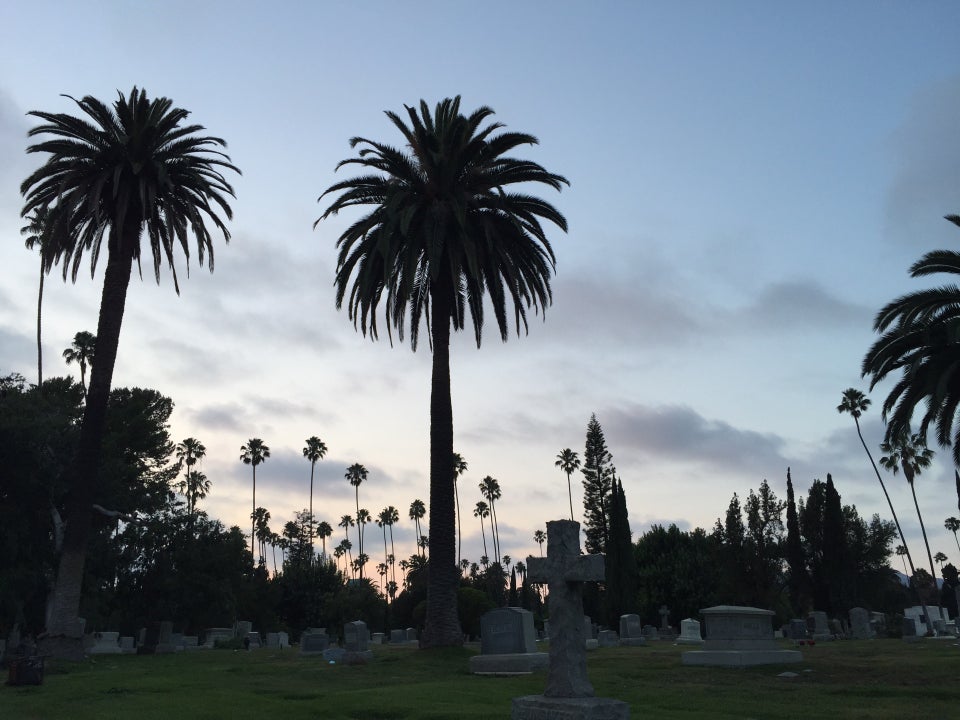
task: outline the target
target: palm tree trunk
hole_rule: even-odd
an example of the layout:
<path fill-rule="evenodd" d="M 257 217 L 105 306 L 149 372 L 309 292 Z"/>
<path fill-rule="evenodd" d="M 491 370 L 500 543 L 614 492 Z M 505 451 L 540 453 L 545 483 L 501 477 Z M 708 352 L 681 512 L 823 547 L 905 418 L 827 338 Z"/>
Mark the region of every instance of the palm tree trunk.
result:
<path fill-rule="evenodd" d="M 433 315 L 431 325 L 432 353 L 432 374 L 430 412 L 430 505 L 429 528 L 431 551 L 428 567 L 428 590 L 425 625 L 420 647 L 461 646 L 463 639 L 457 612 L 457 590 L 459 583 L 459 572 L 456 564 L 454 534 L 454 509 L 453 426 L 449 356 L 451 308 L 446 300 L 449 296 L 444 287 L 452 282 L 441 273 L 437 285 L 431 293 Z"/>
<path fill-rule="evenodd" d="M 77 629 L 86 553 L 92 518 L 92 505 L 96 500 L 102 445 L 112 379 L 132 265 L 132 242 L 125 242 L 118 251 L 112 237 L 104 278 L 97 334 L 96 354 L 99 360 L 93 367 L 81 429 L 80 438 L 66 506 L 67 521 L 57 575 L 50 601 L 46 633 L 51 639 L 48 649 L 61 656 L 69 656 L 78 651 L 82 657 L 82 644 Z M 136 239 L 136 233 L 127 232 L 126 237 Z"/>
<path fill-rule="evenodd" d="M 498 532 L 498 527 L 495 510 L 495 502 L 491 496 L 490 502 L 492 537 L 494 548 L 494 561 L 500 563 L 500 550 Z"/>
<path fill-rule="evenodd" d="M 457 566 L 459 567 L 461 558 L 462 538 L 461 522 L 457 480 L 455 477 L 454 482 L 454 493 L 456 506 L 457 534 Z"/>
<path fill-rule="evenodd" d="M 483 522 L 483 517 L 481 514 L 480 518 L 483 542 L 484 552 L 484 556 L 488 556 L 487 548 L 485 538 L 485 530 Z"/>
<path fill-rule="evenodd" d="M 256 504 L 255 500 L 256 486 L 256 464 L 255 460 L 251 460 L 252 472 L 252 502 L 251 525 L 251 548 L 252 562 L 254 566 L 256 565 L 255 540 L 255 524 Z"/>
<path fill-rule="evenodd" d="M 311 566 L 313 563 L 314 555 L 313 551 L 314 543 L 312 502 L 314 474 L 315 461 L 311 461 L 310 488 L 309 508 L 310 518 L 309 527 L 310 525 L 310 554 Z"/>
<path fill-rule="evenodd" d="M 574 520 L 572 505 L 572 500 L 571 477 L 571 473 L 567 471 L 568 483 L 568 495 L 570 506 L 570 511 L 571 515 L 569 519 Z"/>
<path fill-rule="evenodd" d="M 42 309 L 42 304 L 44 284 L 44 272 L 42 256 L 42 248 L 41 251 L 41 262 L 39 288 L 38 296 L 37 317 L 37 343 L 38 365 L 38 389 L 42 384 L 42 352 L 41 331 Z"/>
<path fill-rule="evenodd" d="M 939 602 L 939 596 L 937 582 L 937 576 L 933 559 L 930 549 L 928 540 L 915 492 L 914 482 L 912 476 L 909 478 L 911 491 L 921 528 L 922 534 L 927 552 L 930 565 L 934 592 L 937 597 L 938 620 L 941 619 L 941 610 Z M 924 612 L 933 633 L 937 636 L 937 632 L 930 621 L 930 617 L 925 608 Z"/>
<path fill-rule="evenodd" d="M 391 564 L 391 578 L 394 583 L 396 582 L 395 577 L 395 570 L 396 558 L 395 553 L 394 540 L 392 530 L 393 521 L 389 523 L 390 530 L 390 534 L 391 554 L 393 557 L 393 561 Z"/>

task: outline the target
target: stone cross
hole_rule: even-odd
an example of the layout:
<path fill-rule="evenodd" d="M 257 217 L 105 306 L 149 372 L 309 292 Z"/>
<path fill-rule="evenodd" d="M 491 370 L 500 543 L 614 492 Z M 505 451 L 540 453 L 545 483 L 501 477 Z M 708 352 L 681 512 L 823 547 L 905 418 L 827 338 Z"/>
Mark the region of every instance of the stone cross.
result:
<path fill-rule="evenodd" d="M 666 605 L 662 605 L 659 610 L 659 613 L 661 617 L 661 629 L 665 630 L 669 629 L 668 621 L 669 615 L 669 610 Z"/>
<path fill-rule="evenodd" d="M 547 522 L 547 558 L 529 556 L 527 560 L 527 580 L 532 583 L 547 584 L 549 589 L 550 635 L 550 664 L 545 697 L 556 698 L 594 697 L 594 690 L 587 677 L 582 594 L 582 586 L 585 581 L 600 581 L 604 579 L 604 555 L 580 555 L 579 526 L 577 521 L 559 520 Z"/>

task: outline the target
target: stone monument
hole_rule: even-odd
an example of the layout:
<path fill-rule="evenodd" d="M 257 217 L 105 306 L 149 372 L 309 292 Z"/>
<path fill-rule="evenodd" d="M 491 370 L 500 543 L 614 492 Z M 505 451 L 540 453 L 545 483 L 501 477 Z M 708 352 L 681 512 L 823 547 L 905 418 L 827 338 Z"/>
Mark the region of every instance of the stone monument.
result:
<path fill-rule="evenodd" d="M 548 654 L 537 651 L 532 612 L 520 608 L 508 607 L 490 610 L 481 617 L 481 654 L 473 656 L 469 659 L 470 673 L 503 675 L 528 674 L 535 670 L 547 668 L 549 661 Z"/>
<path fill-rule="evenodd" d="M 701 636 L 700 622 L 695 619 L 688 618 L 681 621 L 681 634 L 676 640 L 676 644 L 687 645 L 703 645 L 704 642 Z"/>
<path fill-rule="evenodd" d="M 703 650 L 687 651 L 682 654 L 682 664 L 687 665 L 706 665 L 742 667 L 746 666 L 800 662 L 803 656 L 798 650 L 781 650 L 774 641 L 772 625 L 773 611 L 749 607 L 731 606 L 718 606 L 701 610 L 706 626 L 706 637 Z"/>
<path fill-rule="evenodd" d="M 373 653 L 369 649 L 369 641 L 370 635 L 366 623 L 362 621 L 346 622 L 343 627 L 345 646 L 344 662 L 348 664 L 363 664 L 372 659 Z"/>
<path fill-rule="evenodd" d="M 611 699 L 594 697 L 594 689 L 587 677 L 582 588 L 583 582 L 604 580 L 604 560 L 602 555 L 580 555 L 579 523 L 569 519 L 547 522 L 548 546 L 547 558 L 529 556 L 527 560 L 528 582 L 548 585 L 551 629 L 547 686 L 543 695 L 525 696 L 513 699 L 511 716 L 513 720 L 591 719 L 618 720 L 629 718 L 629 707 L 626 703 Z"/>
<path fill-rule="evenodd" d="M 646 645 L 646 640 L 642 632 L 642 626 L 639 615 L 635 614 L 625 614 L 620 616 L 620 646 L 642 646 Z"/>

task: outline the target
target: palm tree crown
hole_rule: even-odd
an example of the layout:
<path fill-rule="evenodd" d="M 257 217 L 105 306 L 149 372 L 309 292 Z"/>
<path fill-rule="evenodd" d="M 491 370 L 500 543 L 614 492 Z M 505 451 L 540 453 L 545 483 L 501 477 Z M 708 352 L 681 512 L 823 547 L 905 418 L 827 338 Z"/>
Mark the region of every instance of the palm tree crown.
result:
<path fill-rule="evenodd" d="M 363 174 L 330 186 L 320 197 L 336 195 L 317 222 L 354 206 L 370 209 L 338 237 L 339 254 L 335 280 L 337 308 L 346 303 L 355 326 L 375 339 L 378 333 L 376 314 L 382 299 L 390 340 L 394 326 L 401 341 L 408 319 L 411 347 L 416 349 L 421 321 L 426 321 L 433 353 L 430 416 L 430 523 L 431 549 L 425 629 L 421 640 L 424 647 L 463 644 L 455 602 L 460 577 L 456 566 L 453 427 L 449 363 L 450 330 L 464 330 L 468 308 L 478 346 L 481 341 L 485 296 L 489 295 L 502 340 L 508 337 L 507 301 L 512 305 L 517 332 L 527 327 L 526 309 L 544 310 L 551 300 L 550 279 L 556 259 L 541 223 L 544 219 L 566 231 L 567 221 L 552 205 L 530 194 L 513 190 L 514 186 L 537 182 L 558 190 L 568 181 L 537 164 L 505 155 L 519 146 L 538 143 L 533 135 L 500 131 L 500 123 L 483 124 L 494 112 L 483 106 L 465 117 L 460 110 L 460 97 L 439 101 L 432 114 L 426 102 L 405 109 L 410 124 L 393 112 L 386 113 L 407 144 L 404 150 L 358 136 L 350 141 L 359 154 L 340 163 L 337 168 L 358 165 Z"/>
<path fill-rule="evenodd" d="M 81 385 L 86 396 L 86 383 L 85 379 L 87 367 L 93 363 L 95 357 L 96 337 L 91 333 L 87 331 L 81 331 L 76 333 L 70 347 L 66 348 L 61 355 L 68 365 L 75 362 L 79 365 L 81 374 Z"/>
<path fill-rule="evenodd" d="M 911 425 L 915 409 L 923 402 L 926 406 L 917 432 L 926 438 L 930 424 L 935 425 L 937 442 L 943 447 L 953 445 L 954 463 L 960 465 L 960 423 L 954 424 L 960 405 L 960 322 L 960 288 L 955 283 L 907 294 L 886 305 L 875 317 L 874 329 L 883 335 L 871 346 L 862 363 L 862 375 L 871 377 L 871 389 L 891 374 L 901 373 L 899 379 L 889 393 L 883 405 L 883 417 L 888 420 L 887 439 L 902 433 Z M 926 254 L 910 268 L 911 277 L 921 277 L 941 273 L 960 274 L 960 251 L 937 250 Z M 960 216 L 950 215 L 945 218 L 960 227 Z"/>
<path fill-rule="evenodd" d="M 568 480 L 568 497 L 570 505 L 571 520 L 574 520 L 572 504 L 571 474 L 577 470 L 581 464 L 578 453 L 569 448 L 564 448 L 557 456 L 555 466 L 560 468 L 567 476 Z"/>
<path fill-rule="evenodd" d="M 174 288 L 180 292 L 173 260 L 178 245 L 189 261 L 191 238 L 196 241 L 198 261 L 213 269 L 213 246 L 207 223 L 214 224 L 228 241 L 230 236 L 223 219 L 233 216 L 227 199 L 235 194 L 222 171 L 239 171 L 220 149 L 226 146 L 222 139 L 198 134 L 203 126 L 183 124 L 189 114 L 166 98 L 148 99 L 146 91 L 133 88 L 126 98 L 120 93 L 112 108 L 90 96 L 74 101 L 84 116 L 34 111 L 28 113 L 42 121 L 27 134 L 43 139 L 27 147 L 27 153 L 45 153 L 48 159 L 20 185 L 24 203 L 21 214 L 24 218 L 44 209 L 47 213 L 42 242 L 43 270 L 62 262 L 64 278 L 76 279 L 84 251 L 89 252 L 92 275 L 106 236 L 107 256 L 97 331 L 96 362 L 92 369 L 67 510 L 69 515 L 51 606 L 47 637 L 64 636 L 78 615 L 92 503 L 96 502 L 101 450 L 108 402 L 132 265 L 145 254 L 152 258 L 157 282 L 164 258 L 173 273 Z"/>

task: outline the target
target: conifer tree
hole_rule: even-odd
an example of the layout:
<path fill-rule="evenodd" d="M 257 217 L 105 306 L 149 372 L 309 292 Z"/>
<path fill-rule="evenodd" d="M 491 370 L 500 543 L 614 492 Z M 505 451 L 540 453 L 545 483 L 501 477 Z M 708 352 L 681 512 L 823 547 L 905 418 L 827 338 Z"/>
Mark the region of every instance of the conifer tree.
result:
<path fill-rule="evenodd" d="M 609 532 L 608 518 L 609 512 L 609 502 L 615 470 L 612 465 L 612 455 L 608 452 L 603 432 L 595 414 L 592 414 L 587 428 L 583 467 L 581 471 L 584 476 L 584 521 L 585 547 L 587 553 L 605 553 L 608 544 Z"/>
<path fill-rule="evenodd" d="M 617 624 L 621 615 L 636 612 L 638 603 L 639 575 L 635 556 L 633 552 L 632 535 L 629 525 L 628 512 L 622 483 L 614 477 L 610 501 L 609 525 L 610 537 L 605 557 L 607 596 L 607 622 L 612 626 Z"/>
<path fill-rule="evenodd" d="M 794 491 L 789 468 L 787 468 L 787 503 L 786 508 L 787 520 L 786 558 L 789 571 L 788 585 L 790 594 L 790 601 L 796 617 L 801 617 L 809 602 L 808 595 L 808 580 Z"/>

